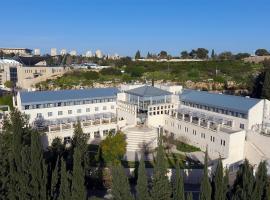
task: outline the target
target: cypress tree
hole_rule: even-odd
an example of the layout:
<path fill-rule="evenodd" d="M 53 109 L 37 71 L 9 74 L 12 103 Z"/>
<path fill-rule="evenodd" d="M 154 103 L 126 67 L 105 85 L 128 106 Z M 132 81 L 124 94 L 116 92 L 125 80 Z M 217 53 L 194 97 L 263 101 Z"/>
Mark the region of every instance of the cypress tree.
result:
<path fill-rule="evenodd" d="M 264 161 L 262 162 L 260 162 L 256 175 L 255 182 L 255 186 L 253 195 L 253 199 L 256 200 L 260 200 L 267 196 L 267 192 L 268 182 L 267 184 L 268 179 L 267 172 L 266 162 Z"/>
<path fill-rule="evenodd" d="M 210 200 L 211 198 L 212 189 L 211 186 L 208 175 L 208 151 L 206 150 L 204 162 L 204 173 L 201 184 L 200 193 L 200 200 Z"/>
<path fill-rule="evenodd" d="M 154 169 L 153 178 L 153 184 L 151 192 L 151 195 L 152 199 L 167 200 L 171 199 L 171 193 L 172 195 L 170 183 L 167 176 L 167 164 L 165 158 L 165 154 L 164 149 L 162 143 L 162 135 L 160 135 L 159 138 L 158 147 Z"/>
<path fill-rule="evenodd" d="M 59 188 L 59 168 L 60 164 L 59 162 L 59 158 L 58 156 L 56 163 L 56 164 L 53 171 L 52 170 L 51 181 L 51 187 L 50 192 L 51 200 L 56 200 L 58 196 Z"/>
<path fill-rule="evenodd" d="M 266 194 L 263 200 L 270 200 L 270 185 L 268 182 L 266 189 Z"/>
<path fill-rule="evenodd" d="M 191 192 L 190 191 L 187 195 L 187 198 L 185 199 L 189 200 L 193 200 L 193 196 Z M 209 198 L 209 200 L 210 200 L 210 199 Z"/>
<path fill-rule="evenodd" d="M 228 200 L 229 198 L 229 192 L 230 188 L 229 183 L 229 172 L 227 168 L 225 171 L 225 175 L 223 179 L 223 192 L 224 200 Z"/>
<path fill-rule="evenodd" d="M 184 185 L 183 178 L 180 174 L 180 169 L 179 162 L 177 162 L 176 167 L 176 176 L 173 183 L 173 200 L 185 200 Z"/>
<path fill-rule="evenodd" d="M 134 199 L 130 191 L 130 188 L 128 180 L 123 167 L 121 165 L 119 166 L 113 166 L 112 169 L 112 190 L 113 200 L 132 200 Z"/>
<path fill-rule="evenodd" d="M 238 171 L 237 174 L 236 180 L 235 180 L 232 193 L 234 194 L 234 198 L 237 199 L 253 200 L 252 199 L 254 195 L 253 193 L 254 191 L 254 182 L 255 182 L 253 174 L 253 168 L 252 168 L 247 160 L 246 159 Z"/>
<path fill-rule="evenodd" d="M 4 120 L 4 124 L 3 131 L 0 135 L 0 199 L 8 199 L 8 195 L 10 179 L 11 174 L 10 173 L 10 166 L 9 159 L 11 147 L 12 139 L 12 135 L 7 130 L 7 125 L 10 125 L 9 122 L 10 121 Z"/>
<path fill-rule="evenodd" d="M 135 58 L 136 60 L 141 58 L 140 51 L 138 50 L 135 55 Z"/>
<path fill-rule="evenodd" d="M 10 114 L 10 118 L 5 121 L 4 128 L 4 136 L 5 134 L 9 134 L 11 135 L 11 139 L 9 147 L 10 151 L 8 151 L 8 158 L 9 162 L 8 164 L 9 168 L 8 183 L 8 199 L 13 200 L 22 199 L 21 195 L 21 191 L 25 186 L 23 182 L 21 180 L 21 175 L 24 174 L 23 170 L 22 157 L 23 147 L 30 144 L 30 130 L 27 125 L 28 123 L 27 119 L 24 114 L 23 116 L 18 110 L 14 109 Z"/>
<path fill-rule="evenodd" d="M 86 195 L 85 180 L 85 176 L 84 170 L 82 164 L 82 155 L 81 151 L 79 147 L 76 147 L 74 151 L 73 160 L 73 164 L 72 179 L 72 183 L 71 192 L 72 200 L 82 200 L 86 199 Z"/>
<path fill-rule="evenodd" d="M 43 159 L 43 153 L 40 140 L 39 135 L 38 133 L 34 131 L 31 135 L 31 165 L 30 169 L 31 177 L 31 188 L 32 198 L 38 200 L 46 200 L 47 193 L 46 184 L 48 184 L 43 182 L 47 180 L 47 169 L 45 165 L 45 163 Z"/>
<path fill-rule="evenodd" d="M 61 169 L 60 182 L 59 195 L 58 199 L 61 200 L 69 200 L 71 196 L 70 185 L 69 174 L 66 168 L 66 163 L 62 157 L 61 160 Z"/>
<path fill-rule="evenodd" d="M 223 200 L 225 199 L 224 194 L 223 176 L 223 165 L 221 159 L 222 158 L 219 158 L 213 182 L 214 188 L 213 192 L 213 196 L 215 200 Z"/>
<path fill-rule="evenodd" d="M 26 146 L 22 148 L 21 156 L 22 158 L 22 172 L 19 179 L 21 187 L 20 190 L 20 198 L 23 199 L 31 199 L 31 192 L 32 192 L 30 187 L 29 187 L 31 179 L 31 175 L 29 170 L 31 166 L 31 160 L 30 156 L 31 152 L 30 151 L 30 147 Z"/>
<path fill-rule="evenodd" d="M 140 200 L 150 200 L 150 197 L 148 189 L 148 180 L 146 171 L 145 166 L 144 160 L 143 153 L 142 153 L 139 166 L 138 172 L 138 176 L 136 190 L 137 192 L 136 196 L 138 197 L 135 199 Z"/>

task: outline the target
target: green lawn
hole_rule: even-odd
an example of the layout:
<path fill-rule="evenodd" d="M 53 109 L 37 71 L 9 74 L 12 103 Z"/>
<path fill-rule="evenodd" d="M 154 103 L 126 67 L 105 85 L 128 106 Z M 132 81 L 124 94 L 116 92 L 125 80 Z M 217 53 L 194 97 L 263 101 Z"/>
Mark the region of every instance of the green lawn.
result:
<path fill-rule="evenodd" d="M 176 144 L 177 151 L 178 150 L 182 152 L 192 152 L 201 151 L 200 148 L 194 146 L 178 141 L 177 140 L 175 144 Z"/>
<path fill-rule="evenodd" d="M 13 108 L 13 104 L 12 95 L 5 95 L 1 97 L 0 98 L 0 105 L 9 105 L 10 108 Z"/>

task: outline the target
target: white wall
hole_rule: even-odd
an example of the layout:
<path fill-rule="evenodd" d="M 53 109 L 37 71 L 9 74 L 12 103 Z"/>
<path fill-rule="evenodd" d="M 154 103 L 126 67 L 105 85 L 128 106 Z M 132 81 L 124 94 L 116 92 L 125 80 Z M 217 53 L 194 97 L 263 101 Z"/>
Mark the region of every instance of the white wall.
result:
<path fill-rule="evenodd" d="M 34 122 L 36 118 L 38 113 L 41 113 L 45 120 L 52 120 L 69 117 L 77 117 L 85 115 L 90 115 L 109 112 L 116 114 L 116 102 L 107 102 L 105 103 L 100 103 L 88 104 L 78 105 L 68 106 L 56 107 L 46 108 L 34 109 L 22 110 L 19 106 L 20 111 L 30 116 L 29 122 L 31 123 Z M 63 111 L 63 115 L 58 115 L 58 111 Z M 54 113 L 53 114 L 50 118 L 48 115 L 49 111 L 50 112 Z M 86 108 L 90 108 L 90 112 L 86 112 Z M 68 114 L 68 110 L 72 110 L 72 114 Z M 78 109 L 81 109 L 81 113 L 77 113 Z M 98 111 L 95 110 L 96 106 L 98 109 Z M 106 110 L 103 109 L 106 107 Z"/>
<path fill-rule="evenodd" d="M 264 100 L 262 100 L 253 107 L 249 110 L 248 115 L 248 120 L 249 118 L 248 127 L 246 128 L 251 129 L 252 126 L 258 124 L 262 124 L 263 120 L 264 110 Z"/>

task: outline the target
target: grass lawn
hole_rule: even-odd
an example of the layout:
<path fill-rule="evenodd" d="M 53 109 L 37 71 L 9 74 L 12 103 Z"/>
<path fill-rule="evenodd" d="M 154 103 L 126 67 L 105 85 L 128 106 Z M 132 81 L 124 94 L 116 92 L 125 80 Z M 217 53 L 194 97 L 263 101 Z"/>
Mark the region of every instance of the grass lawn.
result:
<path fill-rule="evenodd" d="M 178 151 L 185 152 L 192 152 L 201 151 L 200 148 L 184 143 L 180 141 L 176 141 L 175 146 L 176 144 L 176 148 Z"/>
<path fill-rule="evenodd" d="M 0 105 L 7 105 L 11 108 L 9 109 L 13 108 L 12 95 L 3 95 L 5 96 L 1 96 L 0 99 Z"/>

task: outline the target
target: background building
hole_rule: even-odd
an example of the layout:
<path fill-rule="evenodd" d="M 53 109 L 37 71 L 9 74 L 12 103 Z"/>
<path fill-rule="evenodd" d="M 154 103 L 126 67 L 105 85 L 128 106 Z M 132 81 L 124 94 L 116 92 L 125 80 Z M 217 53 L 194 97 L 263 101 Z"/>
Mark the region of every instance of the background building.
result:
<path fill-rule="evenodd" d="M 91 51 L 87 51 L 85 55 L 87 57 L 93 57 L 93 55 Z"/>
<path fill-rule="evenodd" d="M 53 56 L 57 56 L 57 49 L 55 48 L 51 48 L 50 55 Z"/>
<path fill-rule="evenodd" d="M 95 56 L 98 58 L 103 58 L 103 52 L 102 54 L 101 50 L 97 50 L 95 53 Z"/>
<path fill-rule="evenodd" d="M 36 56 L 40 56 L 41 54 L 40 49 L 34 49 L 34 55 Z"/>
<path fill-rule="evenodd" d="M 76 56 L 77 54 L 76 50 L 72 50 L 71 52 L 70 50 L 70 55 L 72 56 Z"/>
<path fill-rule="evenodd" d="M 65 49 L 61 49 L 60 54 L 62 55 L 66 55 L 67 54 L 67 50 Z"/>
<path fill-rule="evenodd" d="M 17 82 L 18 80 L 18 74 L 17 69 L 23 66 L 22 65 L 22 64 L 17 61 L 9 59 L 0 59 L 0 85 L 1 87 L 5 87 L 4 84 L 8 81 L 9 81 L 13 82 L 14 86 Z"/>
<path fill-rule="evenodd" d="M 31 49 L 23 48 L 0 48 L 0 52 L 1 51 L 6 54 L 12 54 L 12 53 L 16 55 L 24 56 L 28 56 L 31 55 L 32 51 Z"/>
<path fill-rule="evenodd" d="M 25 89 L 29 89 L 37 83 L 41 81 L 45 81 L 46 79 L 56 77 L 66 72 L 66 68 L 65 70 L 64 67 L 58 67 L 60 66 L 55 67 L 37 66 L 25 66 L 19 62 L 15 60 L 5 59 L 0 59 L 0 86 L 3 87 L 6 81 L 11 81 L 15 85 L 21 88 Z M 40 65 L 46 65 L 46 61 L 45 63 L 40 62 Z"/>

